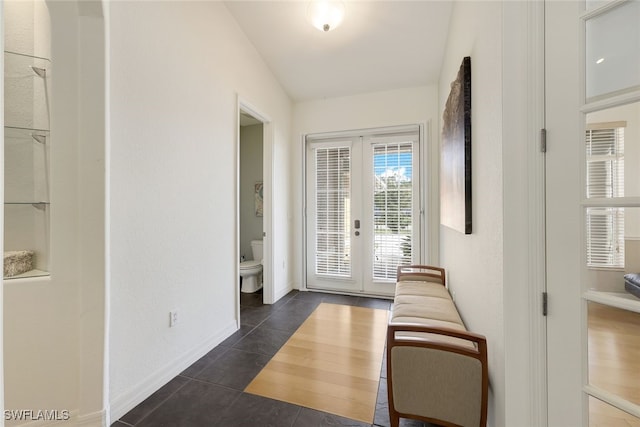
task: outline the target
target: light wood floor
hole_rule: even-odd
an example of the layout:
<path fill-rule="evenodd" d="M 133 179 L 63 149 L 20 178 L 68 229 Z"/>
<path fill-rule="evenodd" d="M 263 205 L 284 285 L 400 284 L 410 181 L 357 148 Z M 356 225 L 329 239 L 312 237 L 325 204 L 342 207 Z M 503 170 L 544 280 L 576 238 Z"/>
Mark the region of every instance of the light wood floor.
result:
<path fill-rule="evenodd" d="M 388 311 L 360 307 L 322 303 L 317 308 L 258 375 L 246 388 L 246 392 L 311 408 L 368 423 L 373 422 L 385 340 Z"/>
<path fill-rule="evenodd" d="M 640 314 L 595 303 L 589 303 L 588 315 L 589 379 L 590 384 L 615 394 L 629 401 L 640 405 Z M 619 410 L 594 398 L 589 398 L 589 427 L 640 427 L 640 419 Z"/>

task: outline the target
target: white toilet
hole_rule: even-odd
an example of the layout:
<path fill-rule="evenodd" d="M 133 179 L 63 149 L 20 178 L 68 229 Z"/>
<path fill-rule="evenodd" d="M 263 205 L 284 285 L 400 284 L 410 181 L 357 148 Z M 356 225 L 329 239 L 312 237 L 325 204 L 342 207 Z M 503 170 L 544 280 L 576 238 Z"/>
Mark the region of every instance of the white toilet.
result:
<path fill-rule="evenodd" d="M 242 284 L 241 291 L 245 293 L 252 293 L 262 288 L 262 278 L 263 244 L 263 240 L 252 240 L 251 244 L 253 260 L 245 261 L 240 263 L 240 275 L 242 278 Z"/>

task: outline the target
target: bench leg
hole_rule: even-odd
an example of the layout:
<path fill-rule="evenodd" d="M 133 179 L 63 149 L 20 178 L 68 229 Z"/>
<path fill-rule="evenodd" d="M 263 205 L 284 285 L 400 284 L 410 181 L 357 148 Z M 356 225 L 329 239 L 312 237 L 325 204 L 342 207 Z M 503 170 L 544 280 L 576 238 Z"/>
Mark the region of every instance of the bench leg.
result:
<path fill-rule="evenodd" d="M 396 414 L 390 414 L 390 427 L 399 427 L 400 417 Z"/>

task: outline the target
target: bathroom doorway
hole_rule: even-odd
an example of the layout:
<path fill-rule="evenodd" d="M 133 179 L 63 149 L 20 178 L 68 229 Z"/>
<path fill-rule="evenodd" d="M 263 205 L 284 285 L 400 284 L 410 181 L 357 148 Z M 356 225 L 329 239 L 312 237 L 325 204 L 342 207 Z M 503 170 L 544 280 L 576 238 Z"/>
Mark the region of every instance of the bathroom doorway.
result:
<path fill-rule="evenodd" d="M 241 297 L 251 296 L 252 300 L 259 299 L 264 303 L 273 303 L 271 280 L 270 247 L 269 225 L 271 220 L 270 199 L 270 180 L 271 174 L 270 163 L 264 160 L 270 158 L 269 153 L 271 142 L 268 137 L 270 128 L 269 119 L 244 102 L 239 101 L 238 110 L 238 127 L 237 150 L 238 167 L 237 180 L 237 242 L 236 246 L 237 268 L 237 317 L 239 323 Z"/>

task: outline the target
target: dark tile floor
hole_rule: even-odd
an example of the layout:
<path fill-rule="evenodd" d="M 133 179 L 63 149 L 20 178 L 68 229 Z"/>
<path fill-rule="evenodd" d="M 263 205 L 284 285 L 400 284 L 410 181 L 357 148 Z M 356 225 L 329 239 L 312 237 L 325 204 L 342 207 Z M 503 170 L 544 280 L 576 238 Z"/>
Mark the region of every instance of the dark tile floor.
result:
<path fill-rule="evenodd" d="M 368 424 L 303 407 L 246 393 L 244 389 L 295 331 L 321 302 L 369 307 L 390 310 L 390 301 L 386 300 L 310 292 L 293 291 L 273 305 L 262 305 L 262 293 L 241 295 L 241 328 L 235 333 L 148 398 L 114 423 L 111 427 L 206 427 L 210 426 L 233 427 L 267 427 L 376 426 L 389 427 L 386 381 L 386 365 L 382 366 L 374 423 Z M 401 427 L 423 427 L 423 423 L 402 419 Z"/>

